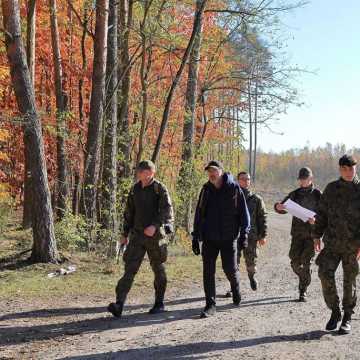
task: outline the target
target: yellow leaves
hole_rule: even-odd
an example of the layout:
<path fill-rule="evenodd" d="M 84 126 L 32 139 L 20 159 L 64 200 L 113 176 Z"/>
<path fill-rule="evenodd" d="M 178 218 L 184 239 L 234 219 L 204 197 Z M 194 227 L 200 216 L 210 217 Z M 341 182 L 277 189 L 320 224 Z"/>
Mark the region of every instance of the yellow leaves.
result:
<path fill-rule="evenodd" d="M 5 141 L 9 138 L 9 133 L 8 131 L 4 129 L 0 129 L 0 142 Z"/>
<path fill-rule="evenodd" d="M 10 191 L 8 184 L 2 183 L 0 183 L 0 202 L 4 202 L 8 200 L 9 200 L 9 189 Z"/>

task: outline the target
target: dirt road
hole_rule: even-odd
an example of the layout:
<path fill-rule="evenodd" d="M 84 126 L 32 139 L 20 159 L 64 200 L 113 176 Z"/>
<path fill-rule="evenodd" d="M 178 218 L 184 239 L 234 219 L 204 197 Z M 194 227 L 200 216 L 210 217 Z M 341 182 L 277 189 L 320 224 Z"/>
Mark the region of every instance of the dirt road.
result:
<path fill-rule="evenodd" d="M 167 302 L 168 311 L 164 314 L 151 316 L 146 313 L 150 304 L 143 305 L 142 299 L 137 299 L 137 304 L 129 305 L 123 319 L 117 321 L 106 314 L 103 299 L 91 300 L 79 299 L 74 303 L 51 311 L 35 309 L 33 305 L 32 311 L 19 311 L 15 314 L 10 312 L 0 318 L 0 359 L 20 358 L 77 360 L 114 359 L 128 360 L 143 359 L 284 359 L 360 359 L 360 326 L 359 317 L 355 314 L 353 324 L 353 334 L 349 336 L 341 336 L 324 332 L 324 326 L 330 315 L 323 302 L 315 265 L 313 273 L 313 281 L 309 290 L 310 299 L 306 304 L 293 301 L 297 296 L 297 281 L 291 270 L 287 256 L 289 245 L 289 217 L 271 214 L 269 244 L 261 251 L 259 263 L 259 289 L 256 293 L 250 289 L 246 275 L 242 274 L 242 292 L 243 300 L 240 308 L 234 308 L 229 299 L 218 298 L 218 315 L 208 319 L 199 319 L 199 313 L 204 304 L 200 281 L 191 291 L 179 289 L 176 295 Z M 224 294 L 228 286 L 225 280 L 218 282 L 218 294 Z"/>

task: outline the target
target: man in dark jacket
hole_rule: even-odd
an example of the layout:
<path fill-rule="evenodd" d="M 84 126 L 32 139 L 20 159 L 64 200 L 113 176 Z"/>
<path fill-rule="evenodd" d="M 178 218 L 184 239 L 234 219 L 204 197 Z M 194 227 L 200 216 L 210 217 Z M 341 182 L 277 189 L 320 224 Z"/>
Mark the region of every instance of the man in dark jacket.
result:
<path fill-rule="evenodd" d="M 250 216 L 251 229 L 248 238 L 248 247 L 238 252 L 238 264 L 240 264 L 240 259 L 242 254 L 244 256 L 250 284 L 252 290 L 256 291 L 258 287 L 258 282 L 255 276 L 257 269 L 258 247 L 266 244 L 267 228 L 267 216 L 265 204 L 261 196 L 251 191 L 251 178 L 249 173 L 243 171 L 238 174 L 238 181 L 242 191 L 243 191 Z M 227 297 L 231 297 L 231 290 L 226 295 Z"/>
<path fill-rule="evenodd" d="M 202 188 L 196 210 L 195 216 L 192 247 L 195 255 L 200 255 L 200 246 L 199 242 L 202 242 L 203 277 L 206 305 L 200 317 L 207 317 L 215 314 L 216 310 L 216 294 L 215 281 L 216 261 L 220 252 L 223 269 L 231 285 L 233 302 L 237 307 L 240 303 L 241 299 L 239 282 L 240 278 L 237 262 L 237 251 L 247 247 L 247 238 L 250 228 L 250 219 L 244 196 L 237 182 L 235 182 L 231 174 L 224 173 L 222 165 L 216 161 L 211 161 L 204 169 L 208 172 L 209 180 Z"/>
<path fill-rule="evenodd" d="M 305 302 L 307 297 L 307 289 L 311 282 L 311 264 L 315 254 L 311 232 L 313 225 L 309 222 L 305 222 L 293 216 L 291 230 L 291 245 L 289 255 L 291 262 L 291 266 L 294 272 L 299 278 L 299 302 Z M 287 213 L 283 204 L 289 199 L 295 202 L 305 208 L 317 212 L 317 209 L 321 195 L 321 191 L 315 188 L 313 184 L 313 175 L 310 168 L 305 167 L 305 168 L 300 169 L 298 177 L 300 187 L 294 191 L 293 191 L 281 202 L 275 204 L 275 211 L 280 214 L 284 214 Z"/>
<path fill-rule="evenodd" d="M 123 277 L 120 279 L 116 288 L 116 303 L 111 303 L 108 307 L 108 311 L 117 317 L 121 317 L 125 300 L 146 253 L 147 253 L 151 267 L 154 273 L 155 303 L 153 307 L 150 311 L 151 314 L 159 313 L 164 311 L 164 297 L 167 283 L 167 279 L 165 269 L 165 263 L 167 259 L 167 247 L 166 234 L 172 233 L 173 215 L 173 210 L 168 190 L 163 184 L 154 178 L 155 172 L 155 166 L 150 160 L 140 162 L 137 168 L 137 172 L 138 182 L 133 186 L 127 199 L 126 208 L 124 213 L 123 236 L 119 243 L 127 246 L 123 256 L 125 267 Z"/>
<path fill-rule="evenodd" d="M 360 182 L 356 174 L 356 161 L 351 155 L 344 155 L 339 161 L 340 179 L 328 184 L 321 198 L 317 213 L 313 234 L 316 250 L 320 251 L 322 238 L 324 246 L 317 258 L 315 263 L 320 267 L 318 271 L 322 286 L 323 294 L 326 304 L 332 312 L 331 317 L 326 326 L 326 331 L 336 330 L 338 323 L 341 319 L 340 302 L 336 287 L 335 274 L 341 261 L 343 269 L 343 299 L 342 304 L 344 313 L 341 325 L 339 329 L 339 334 L 349 334 L 351 330 L 351 318 L 357 301 L 356 290 L 356 279 L 359 273 L 360 237 Z"/>

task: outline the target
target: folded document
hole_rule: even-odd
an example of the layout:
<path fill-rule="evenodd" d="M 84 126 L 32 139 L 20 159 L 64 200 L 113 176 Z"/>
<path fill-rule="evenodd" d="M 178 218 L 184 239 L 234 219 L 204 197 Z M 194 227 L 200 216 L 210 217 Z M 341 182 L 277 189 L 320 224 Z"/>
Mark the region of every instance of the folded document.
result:
<path fill-rule="evenodd" d="M 283 204 L 288 213 L 300 219 L 304 222 L 306 222 L 310 219 L 315 217 L 316 213 L 312 211 L 301 206 L 293 201 L 289 199 Z"/>

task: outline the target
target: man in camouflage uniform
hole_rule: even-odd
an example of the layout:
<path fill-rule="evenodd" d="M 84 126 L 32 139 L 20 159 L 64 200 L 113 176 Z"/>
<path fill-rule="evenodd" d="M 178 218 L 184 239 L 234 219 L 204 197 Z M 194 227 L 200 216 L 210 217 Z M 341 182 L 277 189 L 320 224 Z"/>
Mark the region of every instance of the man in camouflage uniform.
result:
<path fill-rule="evenodd" d="M 289 255 L 291 262 L 291 266 L 294 272 L 299 278 L 299 302 L 305 302 L 307 297 L 307 289 L 311 282 L 311 264 L 315 254 L 311 232 L 313 225 L 309 222 L 305 222 L 293 216 L 291 230 L 291 245 Z M 305 167 L 299 170 L 298 180 L 299 180 L 300 187 L 292 192 L 281 202 L 275 204 L 275 211 L 280 214 L 285 214 L 286 210 L 283 204 L 289 199 L 295 202 L 305 208 L 317 212 L 317 208 L 321 197 L 321 191 L 315 188 L 313 184 L 313 175 L 310 168 Z"/>
<path fill-rule="evenodd" d="M 125 265 L 124 276 L 120 279 L 116 288 L 116 303 L 111 303 L 108 307 L 108 311 L 117 317 L 121 317 L 125 300 L 146 253 L 148 254 L 150 264 L 154 273 L 155 303 L 153 307 L 149 312 L 152 314 L 159 313 L 164 311 L 164 296 L 166 288 L 167 279 L 164 265 L 167 259 L 167 247 L 166 234 L 172 233 L 173 219 L 173 210 L 169 194 L 167 188 L 160 182 L 154 179 L 155 171 L 155 165 L 150 161 L 141 161 L 137 168 L 137 175 L 138 181 L 132 188 L 128 197 L 124 214 L 123 237 L 120 243 L 127 245 L 123 258 Z"/>
<path fill-rule="evenodd" d="M 258 254 L 258 245 L 262 246 L 266 244 L 267 228 L 267 216 L 265 204 L 261 197 L 250 190 L 251 184 L 251 179 L 249 174 L 243 171 L 238 174 L 238 182 L 244 194 L 250 216 L 251 229 L 248 238 L 248 247 L 238 252 L 238 264 L 240 264 L 241 253 L 243 253 L 250 283 L 252 290 L 257 291 L 258 283 L 255 277 L 257 269 L 256 267 Z M 227 297 L 231 297 L 231 290 L 226 295 Z"/>
<path fill-rule="evenodd" d="M 352 156 L 344 155 L 339 161 L 340 179 L 328 184 L 321 198 L 317 213 L 313 234 L 316 251 L 320 251 L 322 237 L 324 247 L 317 258 L 316 263 L 319 267 L 319 276 L 322 286 L 324 299 L 328 308 L 332 310 L 331 317 L 326 326 L 327 331 L 335 330 L 341 318 L 340 304 L 335 281 L 335 273 L 341 261 L 343 269 L 343 307 L 344 313 L 341 325 L 339 329 L 339 334 L 347 334 L 351 332 L 351 318 L 356 302 L 356 279 L 359 271 L 360 227 L 360 182 L 356 174 L 356 161 Z"/>

